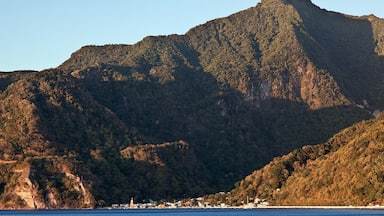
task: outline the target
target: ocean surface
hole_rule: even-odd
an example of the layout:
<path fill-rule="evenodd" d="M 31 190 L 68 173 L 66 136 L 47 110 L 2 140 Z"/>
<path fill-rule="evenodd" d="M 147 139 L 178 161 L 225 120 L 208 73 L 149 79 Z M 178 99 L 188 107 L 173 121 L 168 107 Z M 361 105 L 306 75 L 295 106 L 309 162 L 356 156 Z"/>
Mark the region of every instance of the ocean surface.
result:
<path fill-rule="evenodd" d="M 22 215 L 29 216 L 47 216 L 51 215 L 64 216 L 76 215 L 81 216 L 340 216 L 371 216 L 384 215 L 384 210 L 370 210 L 332 209 L 152 209 L 138 209 L 136 210 L 47 210 L 25 211 L 0 211 L 0 216 Z"/>

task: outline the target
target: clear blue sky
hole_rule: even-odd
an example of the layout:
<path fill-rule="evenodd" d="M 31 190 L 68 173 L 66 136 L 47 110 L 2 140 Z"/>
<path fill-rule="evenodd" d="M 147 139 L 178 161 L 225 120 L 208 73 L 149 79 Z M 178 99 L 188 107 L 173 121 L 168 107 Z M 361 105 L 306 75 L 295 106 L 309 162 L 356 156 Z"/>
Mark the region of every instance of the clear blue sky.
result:
<path fill-rule="evenodd" d="M 195 26 L 216 18 L 227 16 L 236 12 L 256 5 L 261 0 L 0 0 L 0 71 L 10 71 L 24 69 L 41 70 L 57 66 L 70 57 L 70 54 L 85 45 L 122 44 L 134 44 L 146 36 L 151 35 L 183 34 L 191 28 Z M 311 0 L 322 8 L 354 15 L 366 15 L 372 13 L 379 17 L 384 17 L 384 0 Z"/>

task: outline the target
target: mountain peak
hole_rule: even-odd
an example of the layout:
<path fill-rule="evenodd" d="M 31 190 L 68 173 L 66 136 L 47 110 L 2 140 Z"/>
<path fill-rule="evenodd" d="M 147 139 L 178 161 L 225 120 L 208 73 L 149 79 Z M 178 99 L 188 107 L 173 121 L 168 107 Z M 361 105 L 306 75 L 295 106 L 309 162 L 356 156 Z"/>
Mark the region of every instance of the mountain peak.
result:
<path fill-rule="evenodd" d="M 264 4 L 304 4 L 310 6 L 315 6 L 312 2 L 311 0 L 262 0 L 261 3 Z"/>

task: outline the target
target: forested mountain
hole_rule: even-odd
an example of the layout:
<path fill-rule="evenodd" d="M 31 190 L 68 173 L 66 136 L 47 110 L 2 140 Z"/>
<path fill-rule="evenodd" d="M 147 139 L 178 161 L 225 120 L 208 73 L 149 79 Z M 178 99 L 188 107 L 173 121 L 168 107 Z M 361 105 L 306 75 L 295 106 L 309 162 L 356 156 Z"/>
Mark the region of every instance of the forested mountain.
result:
<path fill-rule="evenodd" d="M 381 113 L 378 118 L 360 122 L 342 131 L 323 144 L 312 146 L 306 146 L 281 157 L 275 159 L 270 163 L 261 169 L 256 171 L 237 184 L 230 199 L 234 203 L 246 200 L 246 197 L 258 197 L 261 199 L 266 199 L 275 205 L 321 205 L 325 206 L 334 205 L 344 206 L 351 205 L 357 206 L 370 205 L 383 205 L 384 195 L 383 187 L 384 181 L 384 162 L 383 158 L 384 144 L 384 117 Z"/>
<path fill-rule="evenodd" d="M 0 170 L 0 203 L 3 208 L 76 208 L 127 202 L 134 196 L 136 200 L 149 199 L 166 199 L 195 196 L 232 189 L 234 183 L 273 159 L 303 146 L 324 143 L 337 132 L 359 121 L 369 118 L 383 108 L 384 20 L 372 16 L 354 17 L 320 9 L 308 0 L 265 0 L 256 6 L 225 18 L 217 19 L 196 27 L 182 35 L 148 37 L 133 45 L 86 46 L 77 51 L 58 68 L 37 72 L 0 73 Z"/>

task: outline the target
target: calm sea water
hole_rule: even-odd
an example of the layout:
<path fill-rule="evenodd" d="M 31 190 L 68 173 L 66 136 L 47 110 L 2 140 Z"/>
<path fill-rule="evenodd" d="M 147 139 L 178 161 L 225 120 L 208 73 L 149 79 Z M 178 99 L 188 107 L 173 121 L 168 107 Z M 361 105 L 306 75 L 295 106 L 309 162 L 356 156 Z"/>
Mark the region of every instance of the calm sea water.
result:
<path fill-rule="evenodd" d="M 245 209 L 246 210 L 240 209 L 174 209 L 144 210 L 138 209 L 140 210 L 49 210 L 27 211 L 0 211 L 0 216 L 22 215 L 31 216 L 47 216 L 51 215 L 64 216 L 76 215 L 81 216 L 350 216 L 371 216 L 384 215 L 384 210 L 338 210 L 316 209 L 251 209 L 253 210 Z"/>

